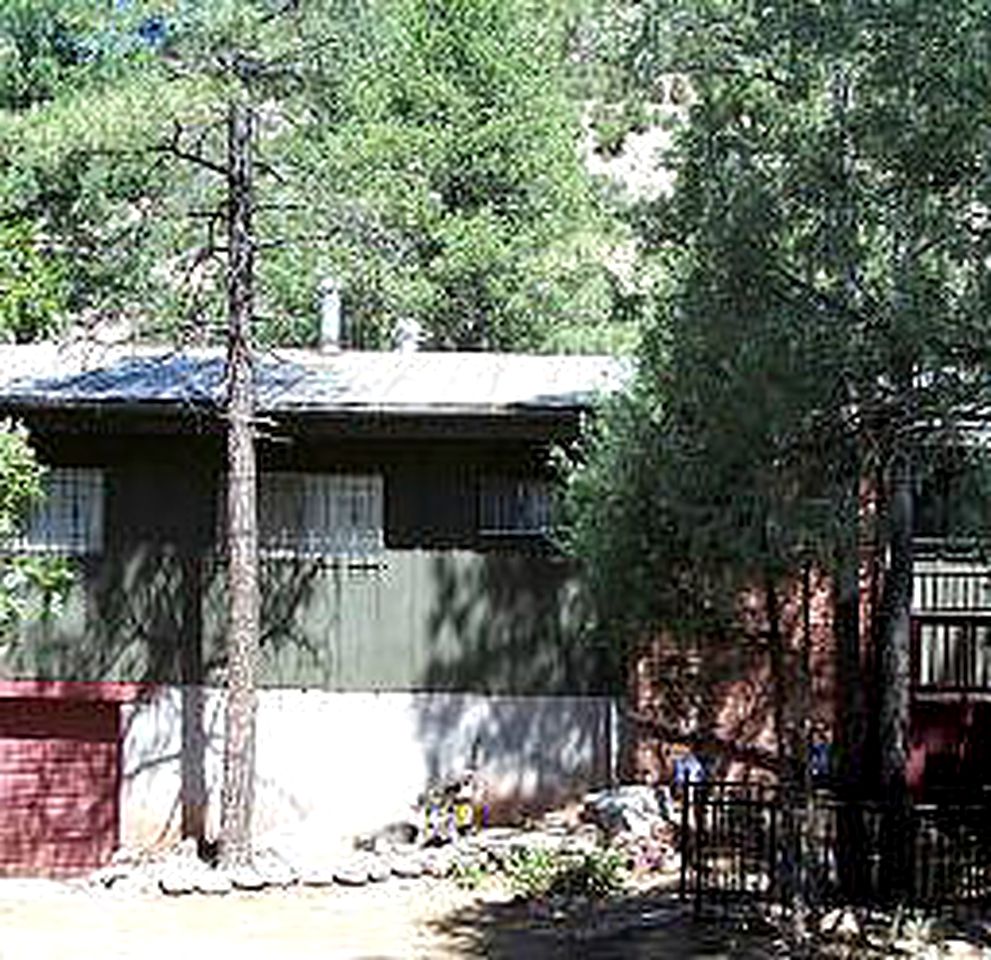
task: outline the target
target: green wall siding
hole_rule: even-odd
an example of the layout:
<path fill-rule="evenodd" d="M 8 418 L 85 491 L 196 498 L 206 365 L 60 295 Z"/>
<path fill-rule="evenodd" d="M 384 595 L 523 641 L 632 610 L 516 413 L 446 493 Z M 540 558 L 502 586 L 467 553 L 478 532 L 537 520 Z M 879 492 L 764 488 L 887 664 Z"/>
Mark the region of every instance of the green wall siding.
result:
<path fill-rule="evenodd" d="M 595 689 L 604 679 L 580 639 L 580 616 L 567 602 L 577 591 L 565 564 L 545 558 L 465 551 L 391 550 L 373 567 L 356 568 L 275 560 L 264 563 L 264 653 L 259 682 L 276 686 L 309 686 L 347 690 L 390 689 L 471 690 L 503 693 L 580 692 Z M 205 599 L 208 664 L 221 663 L 223 648 L 223 574 L 217 569 Z"/>
<path fill-rule="evenodd" d="M 373 565 L 358 566 L 322 560 L 264 560 L 263 565 L 263 655 L 259 679 L 263 685 L 355 690 L 463 690 L 505 693 L 570 693 L 603 691 L 610 681 L 596 652 L 582 642 L 580 592 L 568 565 L 545 549 L 523 543 L 495 548 L 476 537 L 476 483 L 482 472 L 508 468 L 539 473 L 547 450 L 530 442 L 346 442 L 298 443 L 262 451 L 264 469 L 379 470 L 386 476 L 386 549 Z M 76 559 L 77 578 L 60 614 L 46 622 L 28 624 L 2 648 L 0 668 L 12 676 L 84 680 L 118 680 L 170 683 L 220 680 L 224 654 L 224 567 L 213 549 L 222 450 L 215 438 L 80 436 L 44 436 L 41 448 L 51 463 L 102 464 L 106 470 L 105 545 L 103 556 Z"/>

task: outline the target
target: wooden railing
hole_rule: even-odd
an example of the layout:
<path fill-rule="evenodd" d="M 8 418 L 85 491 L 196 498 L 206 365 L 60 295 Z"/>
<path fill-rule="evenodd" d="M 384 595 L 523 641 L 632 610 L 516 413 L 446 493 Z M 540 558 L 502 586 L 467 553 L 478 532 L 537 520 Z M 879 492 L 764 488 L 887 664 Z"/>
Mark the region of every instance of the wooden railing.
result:
<path fill-rule="evenodd" d="M 921 691 L 991 691 L 991 620 L 974 618 L 948 618 L 926 617 L 916 619 L 914 626 L 912 668 L 913 687 Z"/>
<path fill-rule="evenodd" d="M 963 564 L 959 566 L 916 569 L 913 586 L 913 623 L 912 684 L 917 691 L 942 693 L 976 691 L 991 692 L 991 571 L 982 564 Z"/>

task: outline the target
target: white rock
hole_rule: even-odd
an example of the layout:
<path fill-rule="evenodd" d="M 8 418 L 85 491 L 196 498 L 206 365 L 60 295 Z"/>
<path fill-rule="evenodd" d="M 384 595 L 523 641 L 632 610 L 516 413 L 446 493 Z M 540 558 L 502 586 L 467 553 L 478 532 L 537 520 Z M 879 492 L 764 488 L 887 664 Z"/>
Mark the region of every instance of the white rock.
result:
<path fill-rule="evenodd" d="M 159 878 L 159 886 L 162 892 L 171 895 L 185 895 L 193 892 L 195 888 L 195 882 L 189 871 L 181 869 L 170 868 L 163 871 Z"/>
<path fill-rule="evenodd" d="M 820 933 L 829 936 L 834 936 L 840 939 L 856 939 L 860 937 L 862 932 L 859 921 L 852 910 L 837 908 L 828 912 L 822 919 L 820 923 Z"/>
<path fill-rule="evenodd" d="M 373 882 L 382 882 L 390 878 L 392 871 L 388 861 L 382 858 L 374 857 L 369 859 L 366 865 L 368 873 L 369 880 Z"/>
<path fill-rule="evenodd" d="M 256 870 L 252 866 L 236 867 L 228 872 L 227 876 L 234 889 L 246 891 L 255 891 L 263 889 L 266 884 L 265 878 Z"/>
<path fill-rule="evenodd" d="M 393 856 L 389 862 L 392 873 L 399 878 L 412 879 L 418 878 L 422 876 L 424 872 L 423 865 L 417 857 L 408 856 Z"/>
<path fill-rule="evenodd" d="M 367 884 L 369 880 L 368 872 L 364 864 L 356 861 L 339 865 L 334 869 L 333 874 L 334 879 L 337 883 L 348 886 L 361 886 Z"/>
<path fill-rule="evenodd" d="M 255 857 L 254 868 L 262 877 L 266 885 L 283 887 L 291 885 L 297 881 L 298 873 L 292 866 L 280 857 L 272 853 L 268 853 Z"/>
<path fill-rule="evenodd" d="M 224 895 L 230 893 L 233 885 L 229 877 L 221 871 L 206 869 L 199 872 L 195 879 L 195 890 L 199 893 L 209 895 Z"/>
<path fill-rule="evenodd" d="M 310 867 L 302 869 L 299 876 L 300 883 L 306 886 L 319 887 L 333 885 L 335 882 L 334 869 L 320 865 L 315 865 Z"/>
<path fill-rule="evenodd" d="M 959 939 L 947 939 L 942 944 L 942 950 L 946 956 L 955 958 L 980 960 L 983 955 L 981 948 L 971 942 Z"/>

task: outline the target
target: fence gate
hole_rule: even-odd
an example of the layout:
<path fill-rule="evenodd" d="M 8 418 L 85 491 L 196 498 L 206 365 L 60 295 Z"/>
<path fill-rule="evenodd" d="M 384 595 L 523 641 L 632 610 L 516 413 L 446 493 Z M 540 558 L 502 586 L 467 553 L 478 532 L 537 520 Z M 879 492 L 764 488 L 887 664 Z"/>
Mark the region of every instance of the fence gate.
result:
<path fill-rule="evenodd" d="M 991 890 L 991 803 L 954 801 L 904 807 L 883 803 L 841 799 L 821 789 L 802 795 L 774 785 L 714 782 L 686 785 L 682 799 L 680 842 L 681 852 L 681 897 L 694 903 L 697 913 L 708 907 L 727 909 L 740 904 L 777 903 L 787 910 L 800 898 L 809 906 L 902 904 L 933 910 L 985 907 Z"/>

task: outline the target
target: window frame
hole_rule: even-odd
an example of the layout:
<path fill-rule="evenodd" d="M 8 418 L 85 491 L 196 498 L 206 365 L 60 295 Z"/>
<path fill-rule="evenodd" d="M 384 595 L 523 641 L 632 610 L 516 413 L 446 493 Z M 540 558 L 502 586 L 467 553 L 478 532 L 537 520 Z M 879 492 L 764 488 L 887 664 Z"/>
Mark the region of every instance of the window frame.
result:
<path fill-rule="evenodd" d="M 264 560 L 308 560 L 356 566 L 376 566 L 381 563 L 385 550 L 385 478 L 381 472 L 276 471 L 257 472 L 258 542 L 259 557 Z M 227 554 L 226 507 L 226 483 L 219 489 L 218 538 L 222 553 Z M 342 528 L 338 520 L 349 512 L 352 522 Z M 271 529 L 272 520 L 279 522 L 281 516 L 282 529 Z"/>
<path fill-rule="evenodd" d="M 23 554 L 64 556 L 99 556 L 104 552 L 106 511 L 106 471 L 101 467 L 77 466 L 46 466 L 42 482 L 44 493 L 42 499 L 30 506 L 15 532 L 7 541 L 7 551 Z M 72 504 L 62 502 L 67 492 L 72 494 Z M 45 524 L 49 529 L 43 532 L 38 529 Z"/>
<path fill-rule="evenodd" d="M 553 502 L 551 481 L 543 477 L 500 474 L 486 474 L 480 477 L 477 494 L 478 534 L 484 539 L 505 539 L 548 540 L 553 528 L 552 506 Z"/>

